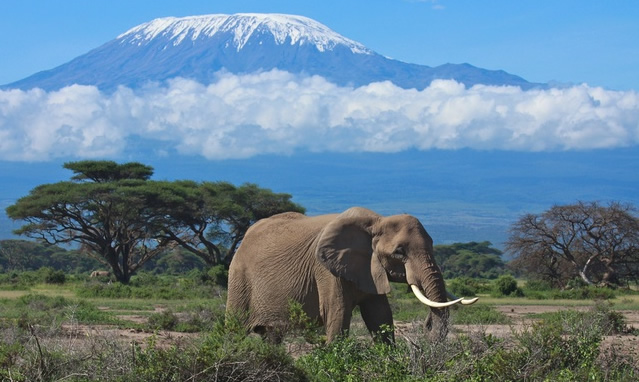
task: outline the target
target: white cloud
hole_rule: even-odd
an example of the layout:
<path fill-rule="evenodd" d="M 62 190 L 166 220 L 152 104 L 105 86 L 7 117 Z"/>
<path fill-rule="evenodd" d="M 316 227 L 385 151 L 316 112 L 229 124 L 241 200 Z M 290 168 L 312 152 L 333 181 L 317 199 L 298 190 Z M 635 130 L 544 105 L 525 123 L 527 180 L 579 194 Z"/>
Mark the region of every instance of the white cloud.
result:
<path fill-rule="evenodd" d="M 532 151 L 610 148 L 639 144 L 639 93 L 632 91 L 613 91 L 581 85 L 573 87 L 523 91 L 517 87 L 475 86 L 469 89 L 454 81 L 438 80 L 422 91 L 401 89 L 386 81 L 357 88 L 339 87 L 319 77 L 302 77 L 275 70 L 258 74 L 238 75 L 220 73 L 215 83 L 206 86 L 186 79 L 175 79 L 162 86 L 157 84 L 136 90 L 123 87 L 107 95 L 90 86 L 71 86 L 54 92 L 12 90 L 0 91 L 0 159 L 25 161 L 46 160 L 59 157 L 80 158 L 116 157 L 134 149 L 139 140 L 157 142 L 155 155 L 167 150 L 217 159 L 250 157 L 262 153 L 289 153 L 295 150 L 392 152 L 415 148 L 423 150 L 435 148 L 466 148 Z"/>

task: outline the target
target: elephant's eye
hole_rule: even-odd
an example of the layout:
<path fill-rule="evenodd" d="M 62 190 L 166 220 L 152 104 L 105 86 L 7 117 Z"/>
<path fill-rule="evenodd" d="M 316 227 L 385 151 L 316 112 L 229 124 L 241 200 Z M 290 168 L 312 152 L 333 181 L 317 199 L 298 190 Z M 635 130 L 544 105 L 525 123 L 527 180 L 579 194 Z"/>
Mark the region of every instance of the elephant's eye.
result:
<path fill-rule="evenodd" d="M 391 256 L 396 259 L 401 260 L 402 260 L 405 258 L 406 254 L 403 246 L 398 246 L 394 251 Z"/>

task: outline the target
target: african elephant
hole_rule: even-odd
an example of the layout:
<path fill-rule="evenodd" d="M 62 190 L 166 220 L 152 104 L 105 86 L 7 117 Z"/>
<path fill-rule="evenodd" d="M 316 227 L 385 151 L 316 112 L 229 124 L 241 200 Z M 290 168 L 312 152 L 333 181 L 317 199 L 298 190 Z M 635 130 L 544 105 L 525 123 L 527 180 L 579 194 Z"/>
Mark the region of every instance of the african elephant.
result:
<path fill-rule="evenodd" d="M 110 276 L 110 272 L 108 271 L 101 271 L 95 270 L 97 271 L 93 271 L 90 275 L 91 278 L 102 277 L 108 277 Z"/>
<path fill-rule="evenodd" d="M 428 336 L 433 339 L 443 339 L 448 331 L 448 306 L 458 303 L 471 304 L 477 300 L 457 299 L 449 303 L 442 274 L 434 259 L 432 239 L 418 220 L 409 215 L 382 216 L 365 208 L 353 207 L 342 213 L 311 217 L 291 212 L 279 214 L 257 222 L 248 230 L 230 265 L 227 306 L 227 313 L 242 316 L 247 330 L 254 331 L 277 341 L 281 341 L 280 331 L 286 324 L 289 317 L 289 305 L 291 301 L 299 302 L 307 315 L 325 327 L 328 343 L 349 330 L 353 308 L 358 306 L 367 328 L 375 337 L 379 334 L 384 342 L 394 342 L 393 331 L 383 331 L 384 325 L 393 326 L 392 312 L 386 295 L 391 290 L 389 281 L 408 283 L 419 300 L 432 307 L 427 322 Z"/>

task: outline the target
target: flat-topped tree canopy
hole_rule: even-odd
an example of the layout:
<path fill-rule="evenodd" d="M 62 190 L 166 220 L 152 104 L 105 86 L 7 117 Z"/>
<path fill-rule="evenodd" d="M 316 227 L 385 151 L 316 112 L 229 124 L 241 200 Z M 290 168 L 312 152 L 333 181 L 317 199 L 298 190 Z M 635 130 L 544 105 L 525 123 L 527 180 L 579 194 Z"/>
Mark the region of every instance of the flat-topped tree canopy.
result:
<path fill-rule="evenodd" d="M 95 182 L 105 182 L 129 179 L 148 180 L 154 173 L 153 167 L 136 162 L 131 162 L 120 164 L 113 161 L 85 160 L 84 161 L 66 162 L 63 167 L 74 172 L 72 180 L 81 181 L 89 180 Z"/>

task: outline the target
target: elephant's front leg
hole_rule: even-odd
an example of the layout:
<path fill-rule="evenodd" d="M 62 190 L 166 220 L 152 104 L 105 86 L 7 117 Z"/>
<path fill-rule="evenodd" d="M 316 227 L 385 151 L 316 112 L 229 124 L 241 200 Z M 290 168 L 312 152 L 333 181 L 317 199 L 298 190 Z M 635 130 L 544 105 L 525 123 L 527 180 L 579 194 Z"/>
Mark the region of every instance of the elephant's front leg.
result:
<path fill-rule="evenodd" d="M 337 278 L 330 278 L 328 282 L 324 284 L 324 289 L 320 289 L 319 297 L 320 313 L 325 329 L 328 343 L 332 342 L 340 336 L 347 334 L 349 329 L 352 316 L 352 311 L 355 305 L 352 294 L 345 286 L 343 281 Z"/>
<path fill-rule="evenodd" d="M 386 295 L 382 295 L 372 295 L 368 297 L 359 304 L 362 317 L 370 333 L 373 335 L 374 339 L 379 339 L 385 343 L 394 343 L 394 332 L 392 312 Z"/>
<path fill-rule="evenodd" d="M 352 306 L 348 307 L 342 302 L 331 304 L 325 311 L 323 319 L 327 338 L 327 343 L 331 342 L 343 335 L 347 335 L 349 329 L 352 316 Z"/>

